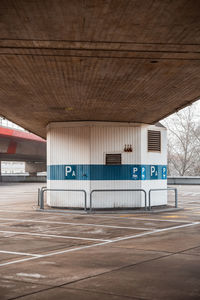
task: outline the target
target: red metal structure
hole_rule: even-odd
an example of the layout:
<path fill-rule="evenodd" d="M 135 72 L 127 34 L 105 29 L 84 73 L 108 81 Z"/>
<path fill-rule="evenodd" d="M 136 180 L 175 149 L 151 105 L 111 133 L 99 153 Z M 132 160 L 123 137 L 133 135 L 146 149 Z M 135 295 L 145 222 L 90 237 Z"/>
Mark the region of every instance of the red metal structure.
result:
<path fill-rule="evenodd" d="M 21 161 L 26 162 L 25 167 L 25 171 L 31 175 L 35 175 L 39 172 L 46 170 L 46 141 L 43 139 L 31 133 L 13 128 L 9 128 L 0 126 L 0 177 L 1 175 L 1 161 Z"/>

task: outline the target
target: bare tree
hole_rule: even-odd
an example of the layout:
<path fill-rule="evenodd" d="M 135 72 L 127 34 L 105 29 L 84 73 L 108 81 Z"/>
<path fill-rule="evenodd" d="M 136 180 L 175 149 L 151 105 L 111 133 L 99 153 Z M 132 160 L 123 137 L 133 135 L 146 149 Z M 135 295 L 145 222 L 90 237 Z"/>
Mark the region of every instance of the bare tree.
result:
<path fill-rule="evenodd" d="M 195 105 L 186 108 L 179 112 L 164 120 L 163 124 L 167 127 L 168 131 L 168 165 L 169 175 L 177 175 L 181 176 L 188 175 L 200 175 L 200 125 L 199 120 L 196 116 L 196 111 Z"/>

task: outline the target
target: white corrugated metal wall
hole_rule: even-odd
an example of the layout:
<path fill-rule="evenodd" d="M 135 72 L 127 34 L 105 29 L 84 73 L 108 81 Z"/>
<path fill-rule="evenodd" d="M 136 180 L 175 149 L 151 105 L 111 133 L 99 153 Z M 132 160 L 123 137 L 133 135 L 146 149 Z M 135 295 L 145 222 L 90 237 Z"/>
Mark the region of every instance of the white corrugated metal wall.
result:
<path fill-rule="evenodd" d="M 166 128 L 162 127 L 156 127 L 152 125 L 142 125 L 141 130 L 141 139 L 142 143 L 141 148 L 141 158 L 142 164 L 151 165 L 167 165 L 167 132 Z M 161 152 L 148 152 L 148 147 L 147 143 L 148 139 L 147 134 L 148 130 L 159 130 L 161 133 Z M 149 191 L 149 189 L 156 189 L 160 188 L 164 189 L 167 188 L 167 180 L 145 180 L 141 182 L 141 188 L 146 189 L 144 190 Z M 167 191 L 155 191 L 157 192 L 152 192 L 152 205 L 163 205 L 167 204 Z"/>
<path fill-rule="evenodd" d="M 147 151 L 147 129 L 156 129 L 155 126 L 140 125 L 119 123 L 87 122 L 76 122 L 74 123 L 53 123 L 48 126 L 47 135 L 47 162 L 48 166 L 85 165 L 105 165 L 105 157 L 106 153 L 122 153 L 122 165 L 159 164 L 166 164 L 167 155 L 166 154 L 166 128 L 156 128 L 161 131 L 162 136 L 161 140 L 162 144 L 162 149 L 161 153 L 153 153 Z M 166 187 L 166 180 L 83 180 L 79 178 L 75 180 L 68 180 L 65 178 L 58 178 L 63 174 L 55 174 L 58 176 L 52 180 L 48 180 L 48 188 L 65 189 L 83 189 L 87 191 L 88 207 L 89 205 L 89 195 L 91 190 L 98 189 L 136 189 L 145 188 L 143 189 Z M 138 192 L 103 192 L 93 194 L 93 203 L 94 207 L 137 207 L 144 206 L 144 197 Z M 69 207 L 84 207 L 84 198 L 82 194 L 77 192 L 52 192 L 48 200 L 48 204 L 52 206 Z M 152 204 L 162 204 L 166 203 L 166 199 L 165 192 L 154 196 L 155 201 Z M 123 152 L 125 144 L 132 144 L 133 152 Z"/>
<path fill-rule="evenodd" d="M 141 134 L 141 128 L 139 127 L 123 124 L 115 125 L 111 123 L 109 127 L 107 124 L 99 126 L 98 124 L 92 126 L 91 131 L 91 164 L 96 164 L 105 165 L 105 159 L 106 153 L 122 153 L 122 164 L 141 164 L 141 157 L 140 148 L 141 142 L 140 138 Z M 102 207 L 106 208 L 113 207 L 136 207 L 141 206 L 141 192 L 132 192 L 98 192 L 93 195 L 93 207 Z M 141 183 L 140 181 L 128 180 L 99 180 L 95 181 L 91 181 L 91 190 L 102 189 L 140 189 Z M 133 148 L 133 152 L 124 152 L 124 146 L 130 144 Z"/>
<path fill-rule="evenodd" d="M 63 123 L 55 123 L 48 127 L 47 136 L 47 162 L 48 166 L 53 165 L 71 165 L 86 164 L 90 164 L 90 126 L 75 126 L 75 123 L 72 127 L 68 126 Z M 84 207 L 84 197 L 83 193 L 79 192 L 51 192 L 51 197 L 48 197 L 48 203 L 50 206 L 61 207 Z M 90 188 L 90 182 L 85 180 L 47 180 L 47 187 L 50 189 L 82 189 L 86 190 L 89 196 Z"/>

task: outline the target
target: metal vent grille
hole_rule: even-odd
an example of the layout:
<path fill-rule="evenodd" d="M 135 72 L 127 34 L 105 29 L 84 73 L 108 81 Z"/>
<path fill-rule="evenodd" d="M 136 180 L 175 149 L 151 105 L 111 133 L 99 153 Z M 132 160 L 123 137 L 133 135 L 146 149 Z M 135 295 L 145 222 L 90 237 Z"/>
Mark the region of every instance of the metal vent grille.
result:
<path fill-rule="evenodd" d="M 106 154 L 106 165 L 121 165 L 121 154 Z"/>
<path fill-rule="evenodd" d="M 160 131 L 148 130 L 148 151 L 161 151 L 161 133 Z"/>

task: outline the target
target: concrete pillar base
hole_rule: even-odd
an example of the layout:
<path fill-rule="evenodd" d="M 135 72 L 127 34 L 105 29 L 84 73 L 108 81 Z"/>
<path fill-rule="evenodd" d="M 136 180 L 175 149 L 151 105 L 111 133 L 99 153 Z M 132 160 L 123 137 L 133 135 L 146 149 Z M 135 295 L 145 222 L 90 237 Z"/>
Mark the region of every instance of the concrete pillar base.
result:
<path fill-rule="evenodd" d="M 166 129 L 150 125 L 127 123 L 95 122 L 65 122 L 61 123 L 52 123 L 48 125 L 47 132 L 47 149 L 48 175 L 47 186 L 51 189 L 60 189 L 69 191 L 55 191 L 47 195 L 47 204 L 53 207 L 64 207 L 83 208 L 85 204 L 84 190 L 87 195 L 87 208 L 90 204 L 90 196 L 92 191 L 92 206 L 95 208 L 113 209 L 114 208 L 133 208 L 145 206 L 144 191 L 148 194 L 149 189 L 156 188 L 166 188 L 167 182 L 164 172 L 167 168 L 166 166 L 167 158 L 166 135 Z M 147 138 L 149 129 L 160 131 L 162 136 L 162 151 L 156 153 L 148 151 Z M 165 205 L 167 201 L 166 193 L 161 192 L 154 195 L 152 205 Z"/>
<path fill-rule="evenodd" d="M 26 162 L 25 165 L 25 172 L 29 173 L 29 176 L 37 176 L 37 173 L 40 172 L 45 172 L 46 170 L 46 164 L 42 162 L 43 163 L 39 162 Z"/>

